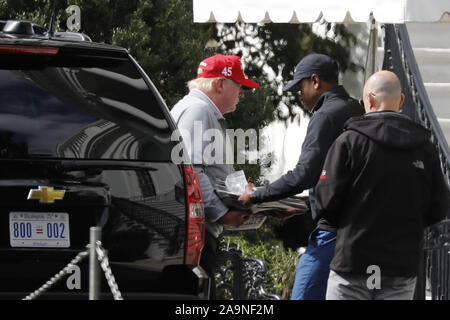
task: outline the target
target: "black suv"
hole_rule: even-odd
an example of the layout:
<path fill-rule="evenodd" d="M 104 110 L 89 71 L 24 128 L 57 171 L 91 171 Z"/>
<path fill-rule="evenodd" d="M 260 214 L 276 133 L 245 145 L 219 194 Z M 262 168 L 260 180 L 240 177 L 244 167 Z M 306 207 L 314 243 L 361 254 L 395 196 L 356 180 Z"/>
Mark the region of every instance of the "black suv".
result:
<path fill-rule="evenodd" d="M 38 288 L 68 264 L 89 242 L 89 230 L 92 225 L 102 227 L 102 244 L 107 251 L 111 268 L 124 299 L 176 299 L 207 298 L 209 280 L 198 264 L 204 240 L 204 218 L 201 194 L 196 175 L 189 164 L 175 165 L 171 160 L 171 152 L 176 142 L 170 139 L 176 127 L 163 100 L 149 78 L 124 48 L 92 42 L 82 34 L 50 32 L 30 22 L 12 20 L 0 22 L 0 79 L 0 267 L 0 299 L 21 299 Z M 81 288 L 69 288 L 64 278 L 39 298 L 87 299 L 89 286 L 88 258 L 80 262 Z M 109 287 L 103 278 L 100 298 L 112 298 Z"/>

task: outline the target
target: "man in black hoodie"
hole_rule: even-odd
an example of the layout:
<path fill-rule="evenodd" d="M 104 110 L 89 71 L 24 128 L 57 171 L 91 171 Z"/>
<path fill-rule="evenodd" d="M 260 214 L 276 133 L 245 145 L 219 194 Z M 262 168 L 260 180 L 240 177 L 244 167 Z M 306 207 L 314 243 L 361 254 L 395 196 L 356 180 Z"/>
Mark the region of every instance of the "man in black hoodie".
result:
<path fill-rule="evenodd" d="M 335 252 L 330 268 L 326 299 L 412 299 L 418 270 L 424 228 L 441 220 L 449 211 L 450 192 L 441 170 L 438 155 L 430 139 L 429 131 L 398 112 L 404 100 L 399 80 L 393 72 L 381 71 L 371 76 L 365 84 L 363 98 L 366 114 L 349 120 L 344 127 L 345 132 L 339 136 L 329 151 L 316 191 L 318 213 L 338 228 Z"/>

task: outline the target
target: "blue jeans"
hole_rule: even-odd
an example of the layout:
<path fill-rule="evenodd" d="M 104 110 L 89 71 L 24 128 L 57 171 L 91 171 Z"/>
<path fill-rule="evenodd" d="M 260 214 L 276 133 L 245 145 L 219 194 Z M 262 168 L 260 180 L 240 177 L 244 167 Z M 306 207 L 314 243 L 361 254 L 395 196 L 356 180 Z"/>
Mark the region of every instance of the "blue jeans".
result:
<path fill-rule="evenodd" d="M 332 232 L 321 230 L 316 228 L 310 235 L 307 249 L 301 256 L 298 263 L 296 274 L 292 291 L 291 300 L 325 300 L 326 295 L 327 283 L 330 270 L 329 267 L 332 259 L 334 255 L 334 251 L 336 243 L 336 234 Z"/>

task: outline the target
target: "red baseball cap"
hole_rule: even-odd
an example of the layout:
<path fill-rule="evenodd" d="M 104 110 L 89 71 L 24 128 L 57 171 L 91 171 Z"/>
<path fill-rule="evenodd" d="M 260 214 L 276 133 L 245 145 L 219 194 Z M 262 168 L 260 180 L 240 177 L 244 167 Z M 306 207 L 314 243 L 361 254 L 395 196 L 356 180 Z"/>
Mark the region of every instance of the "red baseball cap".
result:
<path fill-rule="evenodd" d="M 259 87 L 259 84 L 247 78 L 246 77 L 242 68 L 241 60 L 239 56 L 229 55 L 224 55 L 218 54 L 205 59 L 199 64 L 197 72 L 197 78 L 205 78 L 224 77 L 235 81 L 241 84 L 246 87 L 251 88 L 255 88 Z"/>

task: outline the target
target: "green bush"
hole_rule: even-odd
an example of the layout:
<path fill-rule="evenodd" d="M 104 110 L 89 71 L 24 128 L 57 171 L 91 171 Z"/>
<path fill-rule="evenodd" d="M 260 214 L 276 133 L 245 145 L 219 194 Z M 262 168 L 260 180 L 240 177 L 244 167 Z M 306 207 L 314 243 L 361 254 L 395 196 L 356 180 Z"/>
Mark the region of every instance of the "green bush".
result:
<path fill-rule="evenodd" d="M 270 242 L 264 242 L 252 243 L 245 239 L 242 233 L 238 235 L 229 233 L 222 236 L 221 245 L 225 250 L 232 248 L 236 248 L 242 252 L 243 257 L 257 258 L 263 261 L 267 267 L 268 272 L 265 278 L 264 285 L 265 290 L 269 293 L 276 294 L 282 297 L 282 299 L 289 299 L 290 297 L 295 275 L 296 267 L 298 260 L 298 253 L 290 249 L 285 250 L 280 240 L 270 240 Z"/>

